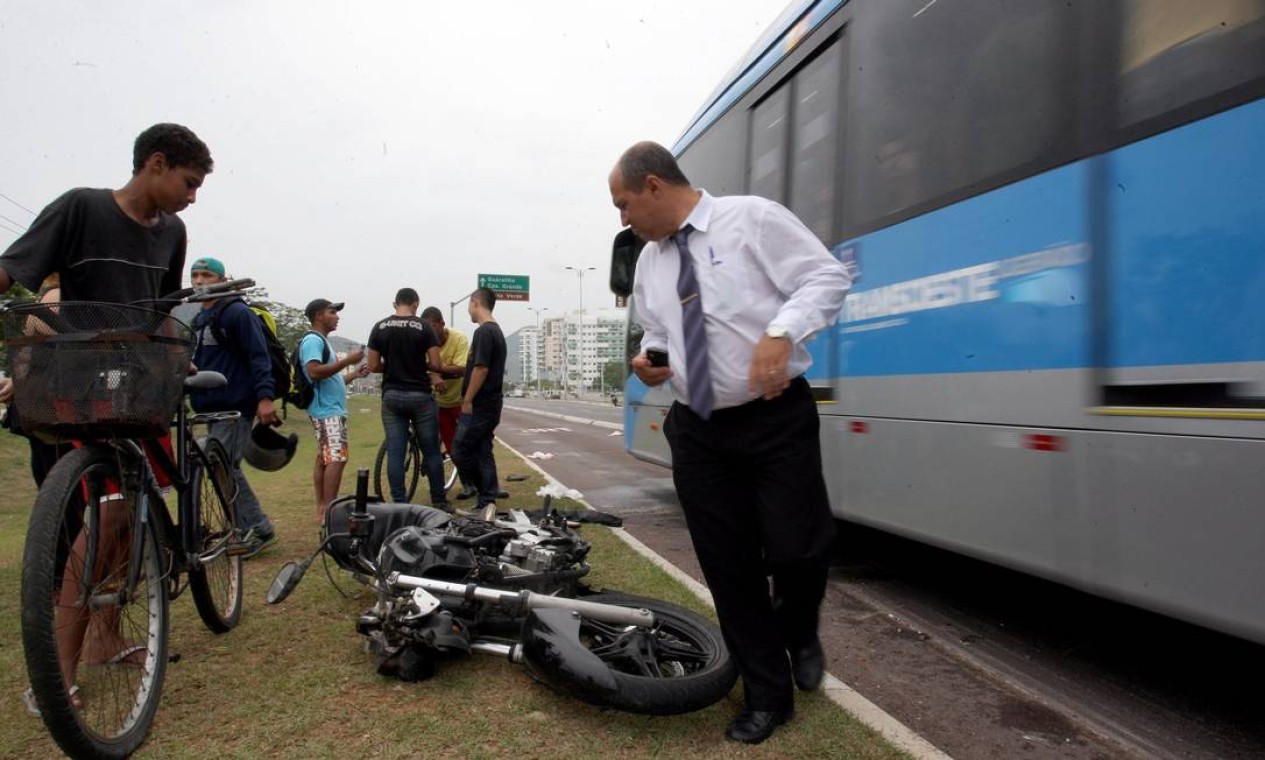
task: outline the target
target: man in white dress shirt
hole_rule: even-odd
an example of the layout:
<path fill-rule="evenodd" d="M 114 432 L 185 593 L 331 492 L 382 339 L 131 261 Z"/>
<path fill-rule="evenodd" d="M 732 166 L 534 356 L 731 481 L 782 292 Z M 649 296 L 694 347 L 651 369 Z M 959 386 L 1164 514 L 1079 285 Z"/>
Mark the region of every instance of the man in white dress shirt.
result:
<path fill-rule="evenodd" d="M 793 716 L 794 684 L 805 690 L 819 687 L 824 671 L 824 656 L 817 634 L 819 606 L 823 598 L 834 528 L 821 467 L 818 414 L 804 373 L 812 362 L 803 341 L 836 320 L 851 282 L 846 269 L 794 215 L 777 203 L 753 196 L 714 197 L 691 186 L 668 149 L 646 141 L 627 149 L 609 176 L 610 192 L 622 222 L 647 242 L 637 262 L 633 295 L 645 333 L 631 369 L 651 387 L 670 381 L 677 397 L 663 426 L 673 456 L 673 477 L 701 567 L 714 598 L 723 634 L 744 682 L 745 708 L 725 731 L 730 740 L 759 744 Z M 653 366 L 646 352 L 666 351 L 669 366 Z"/>

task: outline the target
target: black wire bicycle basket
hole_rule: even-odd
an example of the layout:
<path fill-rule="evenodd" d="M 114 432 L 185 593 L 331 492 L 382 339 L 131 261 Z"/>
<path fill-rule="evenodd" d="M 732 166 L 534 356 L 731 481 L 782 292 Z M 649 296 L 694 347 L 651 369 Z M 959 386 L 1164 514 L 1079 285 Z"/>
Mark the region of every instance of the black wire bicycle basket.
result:
<path fill-rule="evenodd" d="M 91 302 L 12 305 L 0 318 L 0 329 L 6 344 L 7 371 L 14 381 L 14 402 L 23 432 L 60 440 L 108 438 L 112 437 L 153 438 L 166 434 L 181 399 L 183 382 L 189 370 L 195 340 L 189 325 L 164 313 L 136 306 Z"/>

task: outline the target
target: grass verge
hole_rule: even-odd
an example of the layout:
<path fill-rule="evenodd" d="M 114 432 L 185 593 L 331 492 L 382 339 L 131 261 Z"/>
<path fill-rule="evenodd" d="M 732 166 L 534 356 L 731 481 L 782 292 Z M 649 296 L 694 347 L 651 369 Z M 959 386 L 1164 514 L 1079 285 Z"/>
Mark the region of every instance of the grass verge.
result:
<path fill-rule="evenodd" d="M 202 627 L 187 593 L 172 604 L 171 647 L 183 657 L 169 667 L 159 716 L 137 757 L 172 758 L 338 757 L 401 758 L 458 756 L 471 758 L 706 757 L 789 757 L 892 758 L 904 756 L 818 693 L 799 696 L 796 721 L 759 747 L 736 746 L 723 740 L 722 730 L 741 705 L 741 688 L 709 709 L 683 716 L 652 718 L 593 708 L 533 682 L 519 666 L 486 654 L 442 663 L 435 679 L 410 685 L 377 676 L 354 628 L 355 617 L 372 602 L 363 591 L 343 583 L 348 599 L 327 581 L 317 562 L 291 598 L 275 608 L 261 602 L 270 579 L 285 561 L 302 557 L 318 540 L 311 473 L 313 445 L 307 419 L 298 411 L 286 424 L 304 439 L 294 463 L 278 473 L 247 472 L 281 538 L 278 544 L 246 565 L 245 611 L 239 628 L 221 637 Z M 0 433 L 0 594 L 0 741 L 0 757 L 51 757 L 58 753 L 39 720 L 26 714 L 19 697 L 26 684 L 18 605 L 22 546 L 33 496 L 25 440 Z M 635 553 L 605 527 L 586 525 L 582 531 L 593 544 L 591 584 L 672 601 L 710 615 L 709 609 L 663 571 Z M 382 435 L 376 398 L 351 398 L 351 462 L 344 477 L 343 492 L 353 490 L 356 467 L 371 466 Z M 511 506 L 537 507 L 541 475 L 499 444 L 495 453 Z M 527 475 L 525 481 L 504 481 L 509 474 Z"/>

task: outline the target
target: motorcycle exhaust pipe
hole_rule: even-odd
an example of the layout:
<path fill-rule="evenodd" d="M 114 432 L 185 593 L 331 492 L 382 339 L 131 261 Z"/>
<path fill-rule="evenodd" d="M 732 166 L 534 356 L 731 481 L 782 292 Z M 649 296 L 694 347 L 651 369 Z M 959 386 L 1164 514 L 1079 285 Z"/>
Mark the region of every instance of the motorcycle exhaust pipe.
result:
<path fill-rule="evenodd" d="M 497 655 L 506 657 L 511 662 L 517 664 L 521 663 L 523 659 L 521 644 L 505 644 L 489 642 L 473 641 L 470 645 L 470 651 Z"/>
<path fill-rule="evenodd" d="M 654 614 L 646 609 L 637 609 L 576 599 L 546 595 L 524 590 L 518 592 L 487 588 L 472 584 L 455 583 L 401 574 L 397 572 L 387 578 L 387 585 L 422 589 L 434 594 L 506 606 L 520 605 L 522 609 L 555 609 L 571 611 L 588 618 L 616 624 L 651 628 L 655 622 Z"/>

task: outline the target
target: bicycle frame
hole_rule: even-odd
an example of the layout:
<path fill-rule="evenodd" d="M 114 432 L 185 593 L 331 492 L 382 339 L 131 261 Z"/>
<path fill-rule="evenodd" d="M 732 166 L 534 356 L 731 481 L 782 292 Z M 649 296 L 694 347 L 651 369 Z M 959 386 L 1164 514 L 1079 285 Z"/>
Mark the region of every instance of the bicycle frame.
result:
<path fill-rule="evenodd" d="M 183 402 L 177 412 L 173 444 L 175 461 L 161 445 L 147 447 L 132 439 L 116 439 L 105 442 L 123 455 L 129 467 L 123 468 L 125 477 L 139 477 L 141 482 L 136 490 L 141 496 L 134 522 L 129 554 L 133 577 L 128 578 L 129 589 L 133 589 L 138 582 L 144 525 L 153 517 L 174 562 L 172 569 L 175 577 L 218 557 L 220 553 L 233 550 L 227 543 L 206 556 L 193 552 L 197 539 L 194 532 L 200 520 L 199 505 L 193 494 L 193 465 L 196 460 L 210 474 L 210 463 L 202 447 L 191 434 L 192 426 L 237 418 L 238 412 L 221 412 L 190 415 Z M 155 464 L 169 478 L 177 496 L 178 525 L 172 518 L 155 474 Z M 218 497 L 231 504 L 236 495 L 224 493 L 217 478 L 209 477 Z"/>

